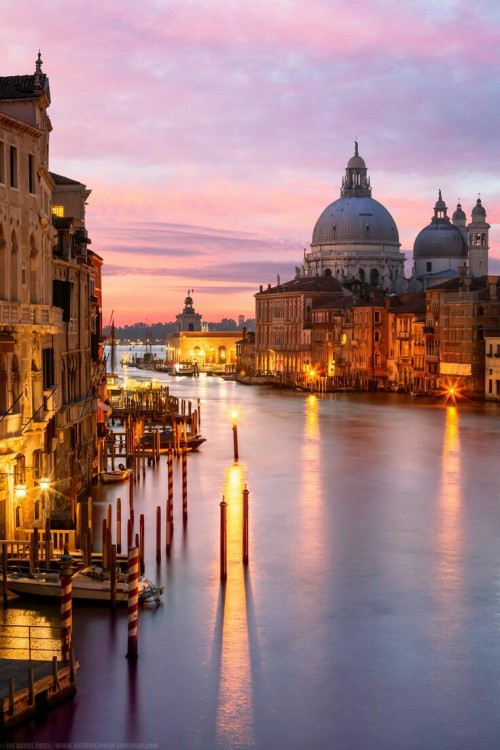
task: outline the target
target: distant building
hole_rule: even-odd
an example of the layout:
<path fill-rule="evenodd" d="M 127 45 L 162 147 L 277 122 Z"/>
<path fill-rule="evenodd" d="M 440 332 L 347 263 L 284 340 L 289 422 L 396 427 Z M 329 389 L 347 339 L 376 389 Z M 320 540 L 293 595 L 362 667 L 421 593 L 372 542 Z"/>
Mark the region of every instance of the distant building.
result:
<path fill-rule="evenodd" d="M 236 341 L 241 338 L 241 331 L 237 330 L 230 332 L 221 331 L 217 332 L 208 332 L 201 323 L 202 315 L 195 312 L 192 297 L 188 294 L 184 303 L 184 309 L 176 318 L 179 327 L 177 331 L 167 336 L 166 341 L 166 360 L 168 364 L 174 365 L 180 362 L 196 365 L 199 370 L 226 370 L 230 367 L 234 368 L 236 361 Z"/>
<path fill-rule="evenodd" d="M 176 315 L 176 319 L 178 327 L 178 332 L 191 332 L 202 331 L 202 322 L 201 324 L 202 315 L 195 312 L 193 305 L 193 300 L 188 289 L 188 294 L 185 299 L 184 304 L 184 309 L 180 314 Z"/>

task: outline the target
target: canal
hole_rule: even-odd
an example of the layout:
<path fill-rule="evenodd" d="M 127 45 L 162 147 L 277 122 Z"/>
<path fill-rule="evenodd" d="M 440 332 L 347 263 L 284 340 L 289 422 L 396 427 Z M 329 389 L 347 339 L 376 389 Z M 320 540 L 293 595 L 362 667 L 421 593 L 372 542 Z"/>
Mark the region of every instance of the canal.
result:
<path fill-rule="evenodd" d="M 146 574 L 165 588 L 162 606 L 147 605 L 139 614 L 139 657 L 135 665 L 127 659 L 127 608 L 111 613 L 106 607 L 78 606 L 74 608 L 74 647 L 79 663 L 77 697 L 42 720 L 17 729 L 8 739 L 21 743 L 114 743 L 113 747 L 148 747 L 201 750 L 266 749 L 399 750 L 494 750 L 500 745 L 500 484 L 499 473 L 500 415 L 496 406 L 465 403 L 447 406 L 398 394 L 348 394 L 323 396 L 240 385 L 213 377 L 175 379 L 159 375 L 175 395 L 201 402 L 201 430 L 208 440 L 188 461 L 188 523 L 183 529 L 180 462 L 175 465 L 175 528 L 171 558 L 155 562 L 155 506 L 166 507 L 168 467 L 164 456 L 158 469 L 150 468 L 134 493 L 136 520 L 141 512 L 146 518 Z M 58 605 L 32 605 L 20 600 L 3 615 L 3 622 L 58 622 Z M 219 578 L 219 504 L 223 496 L 228 504 L 228 579 L 222 588 Z M 126 486 L 95 487 L 94 522 L 98 525 L 118 496 L 127 499 Z M 246 484 L 250 494 L 250 561 L 246 570 L 241 563 L 242 491 Z M 239 462 L 234 463 L 231 410 L 238 409 Z"/>

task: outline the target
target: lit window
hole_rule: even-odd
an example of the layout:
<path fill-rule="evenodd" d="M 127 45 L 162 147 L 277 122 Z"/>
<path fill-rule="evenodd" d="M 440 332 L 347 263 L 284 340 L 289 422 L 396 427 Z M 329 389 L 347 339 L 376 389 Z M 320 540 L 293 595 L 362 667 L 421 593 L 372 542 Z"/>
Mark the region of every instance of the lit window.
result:
<path fill-rule="evenodd" d="M 64 217 L 64 206 L 60 205 L 53 205 L 52 208 L 52 214 L 58 217 Z"/>

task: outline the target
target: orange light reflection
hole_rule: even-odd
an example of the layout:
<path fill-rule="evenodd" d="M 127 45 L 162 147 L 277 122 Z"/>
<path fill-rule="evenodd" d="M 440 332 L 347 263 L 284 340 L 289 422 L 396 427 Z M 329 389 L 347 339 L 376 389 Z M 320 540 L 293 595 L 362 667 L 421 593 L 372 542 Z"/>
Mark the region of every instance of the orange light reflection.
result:
<path fill-rule="evenodd" d="M 227 505 L 227 576 L 222 624 L 222 637 L 220 663 L 220 672 L 216 727 L 217 736 L 224 739 L 224 743 L 231 747 L 247 747 L 254 744 L 254 714 L 252 696 L 252 674 L 249 643 L 244 568 L 242 561 L 242 492 L 245 487 L 244 467 L 239 464 L 233 464 L 226 471 L 223 492 Z M 216 598 L 220 592 L 217 586 Z"/>

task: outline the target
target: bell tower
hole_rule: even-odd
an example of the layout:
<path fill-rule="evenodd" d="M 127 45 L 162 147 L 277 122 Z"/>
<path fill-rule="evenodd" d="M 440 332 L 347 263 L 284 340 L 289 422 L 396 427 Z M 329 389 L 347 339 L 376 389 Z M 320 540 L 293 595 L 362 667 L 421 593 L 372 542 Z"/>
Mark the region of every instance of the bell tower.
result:
<path fill-rule="evenodd" d="M 477 278 L 488 274 L 489 230 L 490 226 L 486 221 L 486 211 L 482 205 L 480 197 L 478 197 L 476 204 L 471 213 L 471 221 L 467 228 L 468 234 L 469 258 L 469 272 L 472 277 Z"/>

